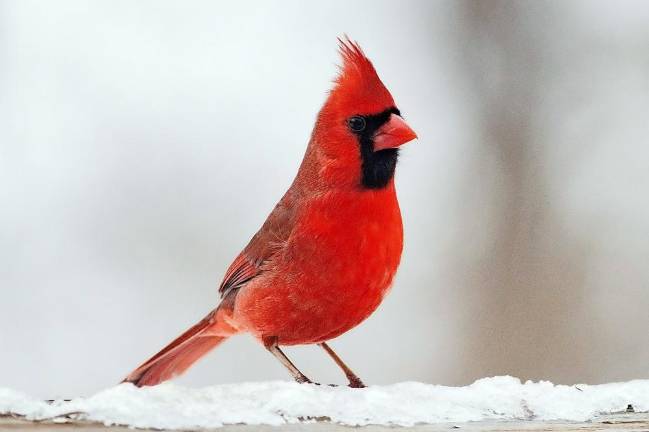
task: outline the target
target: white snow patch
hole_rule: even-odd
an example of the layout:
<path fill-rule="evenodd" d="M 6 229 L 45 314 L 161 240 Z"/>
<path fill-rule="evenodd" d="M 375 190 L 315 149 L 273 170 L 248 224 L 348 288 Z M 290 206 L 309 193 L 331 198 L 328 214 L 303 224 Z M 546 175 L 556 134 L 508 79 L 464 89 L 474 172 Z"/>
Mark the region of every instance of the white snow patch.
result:
<path fill-rule="evenodd" d="M 522 382 L 514 377 L 483 378 L 466 387 L 450 387 L 411 382 L 361 389 L 308 385 L 286 382 L 269 382 L 220 385 L 198 389 L 182 387 L 169 382 L 155 387 L 137 388 L 130 384 L 124 384 L 108 389 L 88 398 L 78 398 L 69 402 L 57 401 L 51 404 L 30 398 L 13 390 L 0 388 L 0 414 L 17 414 L 33 420 L 58 419 L 72 412 L 74 418 L 141 428 L 178 429 L 212 428 L 236 423 L 276 425 L 323 418 L 346 425 L 395 425 L 408 426 L 420 423 L 461 422 L 488 420 L 552 420 L 585 421 L 601 414 L 622 411 L 630 404 L 638 411 L 649 411 L 649 380 L 639 380 L 622 383 L 571 386 L 555 385 L 549 382 Z"/>

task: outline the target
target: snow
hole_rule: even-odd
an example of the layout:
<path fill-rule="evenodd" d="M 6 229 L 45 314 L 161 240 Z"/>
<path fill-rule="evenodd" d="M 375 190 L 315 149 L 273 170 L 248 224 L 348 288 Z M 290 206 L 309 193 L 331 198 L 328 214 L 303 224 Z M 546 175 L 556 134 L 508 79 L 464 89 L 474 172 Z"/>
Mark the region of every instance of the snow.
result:
<path fill-rule="evenodd" d="M 325 419 L 345 425 L 366 425 L 371 424 L 408 426 L 421 423 L 460 422 L 487 420 L 551 420 L 586 421 L 598 415 L 624 411 L 629 403 L 638 411 L 649 411 L 649 379 L 611 384 L 566 386 L 543 382 L 524 382 L 507 376 L 481 379 L 466 387 L 451 387 L 412 382 L 358 389 L 300 384 L 289 382 L 269 382 L 220 385 L 196 389 L 165 383 L 155 387 L 137 388 L 130 384 L 121 384 L 89 397 L 51 403 L 34 399 L 10 389 L 0 388 L 0 414 L 16 414 L 33 420 L 62 419 L 71 412 L 73 418 L 100 422 L 109 425 L 118 424 L 141 428 L 174 429 L 212 428 L 236 423 L 276 425 Z"/>

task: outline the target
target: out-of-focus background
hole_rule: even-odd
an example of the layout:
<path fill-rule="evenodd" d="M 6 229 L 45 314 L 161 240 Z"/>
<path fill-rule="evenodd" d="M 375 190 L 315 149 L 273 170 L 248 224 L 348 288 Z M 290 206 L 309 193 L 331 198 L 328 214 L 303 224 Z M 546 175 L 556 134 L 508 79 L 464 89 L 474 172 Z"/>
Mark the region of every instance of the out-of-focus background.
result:
<path fill-rule="evenodd" d="M 346 32 L 362 45 L 420 139 L 404 148 L 396 176 L 407 235 L 401 269 L 391 295 L 369 321 L 331 343 L 368 384 L 413 380 L 460 386 L 483 376 L 510 374 L 525 379 L 596 383 L 649 377 L 649 2 L 637 1 L 514 2 L 510 1 L 248 1 L 226 2 L 200 1 L 0 1 L 0 385 L 47 397 L 85 395 L 112 385 L 217 304 L 216 286 L 229 263 L 254 233 L 290 183 L 298 167 L 317 112 L 337 71 L 336 37 Z M 289 379 L 282 366 L 248 336 L 232 339 L 177 381 L 194 386 L 241 381 Z M 302 370 L 324 382 L 345 382 L 333 364 L 316 346 L 287 349 Z"/>

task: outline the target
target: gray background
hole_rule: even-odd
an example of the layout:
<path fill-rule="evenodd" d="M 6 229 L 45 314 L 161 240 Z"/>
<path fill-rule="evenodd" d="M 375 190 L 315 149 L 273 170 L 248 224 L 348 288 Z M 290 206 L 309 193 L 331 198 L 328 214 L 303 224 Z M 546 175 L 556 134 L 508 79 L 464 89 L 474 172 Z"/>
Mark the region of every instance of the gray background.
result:
<path fill-rule="evenodd" d="M 0 1 L 0 384 L 47 397 L 86 395 L 113 384 L 210 310 L 217 302 L 216 287 L 228 264 L 263 221 L 294 176 L 318 110 L 337 70 L 336 37 L 345 32 L 361 43 L 420 139 L 405 148 L 396 175 L 407 235 L 401 269 L 392 292 L 374 317 L 331 344 L 367 382 L 377 384 L 408 380 L 460 385 L 488 375 L 511 374 L 522 378 L 591 383 L 649 377 L 649 203 L 649 2 L 513 2 L 469 1 L 339 2 Z M 178 381 L 193 386 L 239 381 L 289 379 L 282 367 L 247 335 L 230 340 Z M 321 381 L 344 381 L 334 366 L 316 346 L 287 349 L 299 366 Z"/>

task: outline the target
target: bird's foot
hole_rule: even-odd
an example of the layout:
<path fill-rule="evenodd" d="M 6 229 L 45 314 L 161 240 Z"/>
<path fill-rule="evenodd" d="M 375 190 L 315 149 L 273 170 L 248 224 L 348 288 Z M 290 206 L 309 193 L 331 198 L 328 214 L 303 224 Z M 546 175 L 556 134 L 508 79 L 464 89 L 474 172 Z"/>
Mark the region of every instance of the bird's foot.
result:
<path fill-rule="evenodd" d="M 301 384 L 310 384 L 318 386 L 324 385 L 318 382 L 314 382 L 309 379 L 305 376 L 302 376 L 296 379 L 297 382 Z M 337 384 L 326 384 L 327 386 L 332 387 L 339 387 L 339 385 Z"/>
<path fill-rule="evenodd" d="M 348 377 L 349 381 L 348 387 L 352 388 L 366 388 L 366 386 L 361 380 L 361 379 L 355 376 L 351 376 L 353 377 Z"/>
<path fill-rule="evenodd" d="M 314 382 L 304 375 L 301 374 L 295 377 L 295 379 L 299 384 L 310 384 L 318 386 L 321 386 L 322 384 L 318 382 Z M 353 388 L 366 388 L 363 382 L 359 378 L 354 376 L 355 377 L 349 377 L 349 382 L 348 387 Z M 332 387 L 339 387 L 339 384 L 326 384 L 327 386 Z"/>
<path fill-rule="evenodd" d="M 300 384 L 313 384 L 320 385 L 317 383 L 312 382 L 309 378 L 302 374 L 295 376 L 295 381 L 299 383 Z"/>

